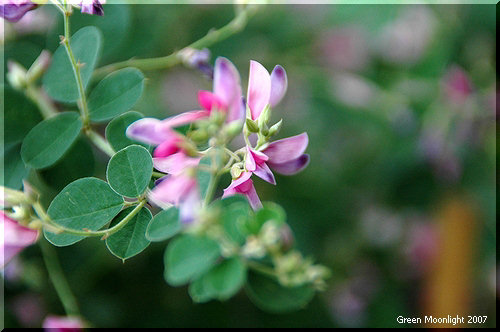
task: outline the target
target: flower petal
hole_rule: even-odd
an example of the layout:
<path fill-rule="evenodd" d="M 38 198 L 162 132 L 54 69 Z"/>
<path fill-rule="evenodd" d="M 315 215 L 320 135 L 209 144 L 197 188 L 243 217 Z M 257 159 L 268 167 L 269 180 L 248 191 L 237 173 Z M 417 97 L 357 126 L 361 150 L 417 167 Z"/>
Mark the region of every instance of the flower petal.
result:
<path fill-rule="evenodd" d="M 197 166 L 199 163 L 200 158 L 195 158 L 189 157 L 182 152 L 178 152 L 167 157 L 161 158 L 153 158 L 153 164 L 156 169 L 163 172 L 175 175 L 182 173 L 186 168 Z"/>
<path fill-rule="evenodd" d="M 308 164 L 310 159 L 308 154 L 303 154 L 303 155 L 296 159 L 283 163 L 279 164 L 269 163 L 269 166 L 275 171 L 281 174 L 286 175 L 292 175 L 297 173 L 303 170 Z"/>
<path fill-rule="evenodd" d="M 180 215 L 180 219 L 182 223 L 187 224 L 191 223 L 196 220 L 201 210 L 201 202 L 199 194 L 195 185 L 186 195 L 184 201 L 180 204 L 179 211 Z"/>
<path fill-rule="evenodd" d="M 26 247 L 31 245 L 37 241 L 38 235 L 38 231 L 20 225 L 17 221 L 13 220 L 0 211 L 0 228 L 4 232 L 0 238 L 0 267 L 2 267 L 12 259 L 16 255 Z"/>
<path fill-rule="evenodd" d="M 270 101 L 271 107 L 275 107 L 281 100 L 285 94 L 287 90 L 287 77 L 286 72 L 282 66 L 276 65 L 271 74 L 271 88 Z"/>
<path fill-rule="evenodd" d="M 276 184 L 276 182 L 273 174 L 269 167 L 266 163 L 263 163 L 258 165 L 253 173 L 265 181 L 274 185 Z"/>
<path fill-rule="evenodd" d="M 84 324 L 79 318 L 75 317 L 48 316 L 43 323 L 43 327 L 45 330 L 56 331 L 83 331 Z"/>
<path fill-rule="evenodd" d="M 165 130 L 160 128 L 162 121 L 154 118 L 143 118 L 133 123 L 127 128 L 126 133 L 127 137 L 138 141 L 143 142 L 150 144 L 156 145 L 160 144 L 171 137 L 171 130 Z"/>
<path fill-rule="evenodd" d="M 269 102 L 271 90 L 271 79 L 268 71 L 258 62 L 251 60 L 250 65 L 249 82 L 247 94 L 247 102 L 251 112 L 251 116 L 253 120 L 257 119 L 265 107 Z"/>
<path fill-rule="evenodd" d="M 186 194 L 196 185 L 195 179 L 189 176 L 184 175 L 170 175 L 151 191 L 150 195 L 154 201 L 158 201 L 171 204 L 178 205 L 184 199 Z"/>
<path fill-rule="evenodd" d="M 208 117 L 210 115 L 210 111 L 204 110 L 198 110 L 194 111 L 190 111 L 186 112 L 180 114 L 163 120 L 160 126 L 161 129 L 169 128 L 173 128 L 187 124 L 191 123 L 199 119 Z"/>
<path fill-rule="evenodd" d="M 281 164 L 295 159 L 301 156 L 304 152 L 307 147 L 308 143 L 308 135 L 304 131 L 304 133 L 294 136 L 283 139 L 270 143 L 268 147 L 262 151 L 265 154 L 269 157 L 269 163 L 276 164 Z"/>
<path fill-rule="evenodd" d="M 233 179 L 231 183 L 224 191 L 233 189 L 237 187 L 249 179 L 251 179 L 250 178 L 252 174 L 251 172 L 242 172 L 242 173 L 238 179 L 234 180 Z"/>
<path fill-rule="evenodd" d="M 246 192 L 243 193 L 247 198 L 248 199 L 251 206 L 254 210 L 258 210 L 258 209 L 262 208 L 262 204 L 260 200 L 253 184 L 252 180 L 247 180 L 249 181 L 251 185 Z"/>
<path fill-rule="evenodd" d="M 198 100 L 200 104 L 204 110 L 211 111 L 212 109 L 223 110 L 227 110 L 227 105 L 225 105 L 221 99 L 216 95 L 209 91 L 204 90 L 200 90 L 198 94 Z"/>
<path fill-rule="evenodd" d="M 231 62 L 227 59 L 222 57 L 218 57 L 215 62 L 214 75 L 214 93 L 227 108 L 228 112 L 227 117 L 227 123 L 241 118 L 241 114 L 245 112 L 242 103 L 242 96 L 240 80 L 240 76 L 237 70 Z"/>
<path fill-rule="evenodd" d="M 156 158 L 164 158 L 176 153 L 180 150 L 179 143 L 183 140 L 180 136 L 173 133 L 171 137 L 160 144 L 159 143 L 158 147 L 154 149 L 153 156 Z"/>

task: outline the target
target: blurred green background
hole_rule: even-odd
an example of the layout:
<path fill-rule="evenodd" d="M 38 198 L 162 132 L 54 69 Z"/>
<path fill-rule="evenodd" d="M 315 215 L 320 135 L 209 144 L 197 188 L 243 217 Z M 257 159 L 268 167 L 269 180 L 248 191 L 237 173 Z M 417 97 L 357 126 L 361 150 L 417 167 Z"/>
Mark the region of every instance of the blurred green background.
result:
<path fill-rule="evenodd" d="M 291 314 L 271 315 L 258 310 L 242 292 L 228 301 L 193 304 L 185 287 L 172 288 L 163 281 L 163 254 L 166 243 L 152 243 L 147 250 L 123 264 L 97 239 L 91 238 L 70 247 L 56 249 L 85 319 L 97 327 L 399 327 L 396 317 L 487 315 L 487 322 L 478 326 L 496 326 L 497 279 L 496 274 L 496 6 L 488 5 L 269 5 L 262 7 L 241 32 L 211 47 L 212 63 L 217 56 L 228 57 L 240 71 L 245 92 L 250 60 L 257 60 L 270 70 L 279 63 L 288 71 L 289 88 L 284 100 L 273 112 L 272 122 L 285 119 L 279 138 L 308 132 L 311 163 L 305 171 L 294 177 L 277 176 L 277 187 L 255 180 L 260 199 L 278 202 L 285 208 L 299 249 L 333 271 L 326 291 L 317 295 L 305 309 Z M 235 16 L 233 5 L 105 5 L 105 17 L 85 16 L 76 11 L 72 19 L 73 31 L 84 25 L 96 25 L 104 32 L 104 46 L 100 65 L 128 59 L 167 55 L 204 36 L 212 28 L 220 28 Z M 5 269 L 5 326 L 38 327 L 47 313 L 63 315 L 63 309 L 48 279 L 38 246 L 30 247 Z M 146 90 L 134 110 L 161 118 L 197 108 L 196 91 L 211 88 L 211 82 L 197 70 L 180 66 L 160 72 L 146 72 Z M 4 24 L 4 56 L 28 67 L 43 49 L 56 50 L 63 22 L 54 9 L 44 5 L 15 24 Z M 45 182 L 52 175 L 31 173 L 30 178 L 41 190 L 47 205 L 60 188 L 50 188 Z M 103 176 L 107 158 L 95 149 L 95 162 L 80 161 L 90 175 Z M 220 190 L 229 183 L 229 178 L 221 182 Z"/>

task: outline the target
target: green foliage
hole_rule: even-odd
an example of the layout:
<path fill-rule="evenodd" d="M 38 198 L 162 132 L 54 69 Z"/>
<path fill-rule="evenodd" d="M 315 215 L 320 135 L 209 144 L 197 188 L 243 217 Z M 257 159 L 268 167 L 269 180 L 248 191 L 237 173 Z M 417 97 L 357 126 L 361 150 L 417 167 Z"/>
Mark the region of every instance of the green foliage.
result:
<path fill-rule="evenodd" d="M 149 224 L 146 231 L 146 238 L 150 240 L 155 242 L 167 240 L 180 232 L 181 228 L 181 224 L 179 216 L 179 210 L 175 207 L 171 207 L 156 214 Z"/>
<path fill-rule="evenodd" d="M 198 167 L 196 177 L 197 175 L 197 181 L 199 190 L 201 197 L 202 200 L 204 200 L 206 196 L 209 186 L 210 181 L 212 177 L 212 173 L 210 172 L 211 162 L 211 156 L 207 156 L 201 159 L 199 165 L 202 167 Z"/>
<path fill-rule="evenodd" d="M 26 166 L 22 160 L 20 153 L 21 148 L 21 144 L 8 144 L 2 145 L 2 157 L 0 162 L 3 166 L 3 172 L 0 172 L 1 184 L 3 186 L 14 189 L 20 189 L 22 186 L 22 180 L 28 176 L 30 168 Z"/>
<path fill-rule="evenodd" d="M 240 195 L 234 195 L 216 202 L 215 206 L 220 206 L 219 211 L 219 219 L 223 227 L 225 232 L 229 238 L 236 243 L 241 245 L 245 243 L 246 238 L 249 234 L 248 230 L 254 223 L 254 215 L 246 198 Z"/>
<path fill-rule="evenodd" d="M 189 288 L 189 292 L 192 298 L 196 302 L 205 302 L 212 299 L 226 300 L 236 294 L 246 281 L 246 266 L 240 258 L 236 257 L 232 257 L 223 261 L 214 267 L 204 275 L 191 284 Z"/>
<path fill-rule="evenodd" d="M 132 68 L 126 68 L 110 74 L 99 83 L 90 95 L 88 103 L 90 119 L 97 122 L 108 120 L 129 110 L 133 107 L 140 97 L 142 93 L 144 85 L 144 75 L 138 69 Z"/>
<path fill-rule="evenodd" d="M 144 250 L 151 243 L 145 236 L 147 226 L 152 218 L 151 212 L 146 208 L 142 208 L 124 227 L 106 239 L 106 244 L 111 253 L 120 259 L 125 260 L 138 254 Z M 110 226 L 114 226 L 128 215 L 135 207 L 130 207 L 120 212 L 114 219 Z"/>
<path fill-rule="evenodd" d="M 79 99 L 78 86 L 75 79 L 75 75 L 65 47 L 64 45 L 60 45 L 53 56 L 51 65 L 43 78 L 43 84 L 46 91 L 53 99 L 64 102 L 73 102 Z M 88 26 L 77 31 L 70 39 L 70 44 L 76 63 L 84 64 L 80 70 L 84 88 L 87 86 L 98 59 L 102 41 L 102 37 L 101 33 L 96 27 Z"/>
<path fill-rule="evenodd" d="M 78 136 L 82 127 L 82 123 L 78 114 L 74 112 L 65 112 L 41 122 L 32 129 L 27 135 L 23 142 L 21 150 L 21 155 L 24 163 L 36 169 L 48 167 L 58 161 L 71 146 Z"/>
<path fill-rule="evenodd" d="M 5 87 L 4 92 L 5 104 L 3 117 L 4 139 L 4 144 L 17 143 L 21 142 L 31 129 L 42 120 L 42 118 L 36 106 L 29 100 L 20 93 L 8 87 Z"/>
<path fill-rule="evenodd" d="M 249 226 L 249 231 L 254 234 L 258 233 L 258 232 L 263 224 L 268 221 L 274 221 L 276 225 L 281 225 L 285 223 L 286 219 L 286 214 L 282 207 L 275 203 L 271 202 L 264 202 L 262 208 L 256 212 L 255 217 L 255 223 Z"/>
<path fill-rule="evenodd" d="M 135 145 L 131 145 L 116 153 L 111 159 L 108 164 L 107 173 L 107 178 L 110 185 L 116 192 L 124 196 L 131 197 L 137 197 L 143 194 L 147 187 L 152 176 L 153 166 L 152 158 L 148 150 L 141 146 Z"/>
<path fill-rule="evenodd" d="M 119 213 L 123 206 L 124 201 L 122 197 L 114 192 L 107 183 L 99 179 L 90 177 L 77 180 L 65 187 L 54 199 L 51 203 L 48 209 L 48 214 L 54 223 L 70 229 L 81 231 L 85 229 L 94 231 L 98 230 L 110 221 Z M 44 230 L 45 238 L 57 246 L 66 246 L 78 242 L 86 236 L 73 235 L 66 233 L 56 234 Z"/>
<path fill-rule="evenodd" d="M 95 158 L 90 144 L 83 138 L 76 139 L 76 141 L 66 154 L 55 164 L 49 168 L 43 170 L 39 173 L 46 183 L 46 184 L 55 189 L 60 190 L 64 188 L 68 184 L 80 178 L 91 176 L 93 175 L 95 167 Z"/>
<path fill-rule="evenodd" d="M 130 145 L 134 144 L 138 144 L 143 146 L 149 149 L 149 145 L 144 143 L 134 141 L 126 136 L 126 130 L 129 125 L 144 117 L 140 112 L 130 111 L 116 117 L 107 125 L 105 134 L 108 141 L 116 152 Z"/>
<path fill-rule="evenodd" d="M 250 272 L 248 275 L 248 281 L 245 289 L 248 296 L 252 301 L 256 305 L 263 310 L 275 313 L 282 313 L 294 311 L 302 308 L 313 298 L 314 294 L 313 288 L 307 285 L 294 287 L 285 287 L 281 285 L 275 280 L 271 278 L 255 272 Z"/>
<path fill-rule="evenodd" d="M 191 280 L 195 279 L 210 269 L 216 262 L 220 255 L 220 249 L 217 242 L 209 238 L 201 236 L 184 235 L 173 240 L 167 247 L 164 258 L 165 266 L 165 271 L 164 276 L 167 282 L 173 286 L 179 286 L 187 283 Z"/>

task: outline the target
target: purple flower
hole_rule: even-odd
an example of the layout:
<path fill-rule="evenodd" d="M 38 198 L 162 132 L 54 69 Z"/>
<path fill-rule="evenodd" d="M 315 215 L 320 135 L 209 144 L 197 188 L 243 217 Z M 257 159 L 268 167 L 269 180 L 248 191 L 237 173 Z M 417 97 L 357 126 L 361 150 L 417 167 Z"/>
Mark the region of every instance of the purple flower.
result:
<path fill-rule="evenodd" d="M 16 22 L 20 20 L 28 11 L 35 9 L 37 5 L 28 0 L 2 0 L 2 4 L 0 6 L 0 16 L 7 20 L 12 22 Z"/>
<path fill-rule="evenodd" d="M 258 196 L 252 181 L 250 178 L 253 172 L 243 172 L 237 179 L 232 181 L 232 182 L 224 191 L 223 198 L 233 195 L 237 194 L 241 194 L 246 196 L 251 206 L 255 210 L 259 209 L 263 206 Z"/>
<path fill-rule="evenodd" d="M 285 70 L 279 65 L 275 66 L 271 74 L 259 63 L 252 60 L 250 63 L 249 81 L 247 93 L 247 101 L 252 121 L 257 119 L 268 104 L 272 107 L 276 106 L 281 100 L 286 92 L 287 88 L 287 78 Z"/>
<path fill-rule="evenodd" d="M 102 5 L 107 1 L 103 0 L 82 0 L 80 4 L 82 13 L 87 13 L 87 14 L 103 16 L 104 15 L 104 11 Z"/>
<path fill-rule="evenodd" d="M 43 323 L 43 329 L 48 330 L 55 332 L 73 332 L 82 331 L 84 327 L 83 322 L 79 318 L 75 317 L 48 316 Z"/>
<path fill-rule="evenodd" d="M 22 226 L 16 221 L 5 215 L 3 211 L 0 211 L 0 229 L 3 233 L 0 239 L 0 267 L 5 266 L 11 259 L 25 248 L 35 243 L 38 238 L 38 231 Z"/>

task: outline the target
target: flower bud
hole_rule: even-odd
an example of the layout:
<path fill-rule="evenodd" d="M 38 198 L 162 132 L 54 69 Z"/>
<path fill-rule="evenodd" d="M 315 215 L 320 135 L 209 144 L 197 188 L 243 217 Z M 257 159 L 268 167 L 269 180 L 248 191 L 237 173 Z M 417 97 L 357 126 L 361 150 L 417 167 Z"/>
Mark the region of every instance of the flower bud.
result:
<path fill-rule="evenodd" d="M 243 168 L 243 164 L 241 163 L 236 163 L 231 167 L 231 171 L 230 172 L 233 179 L 238 179 L 243 171 L 242 166 Z"/>
<path fill-rule="evenodd" d="M 242 131 L 243 122 L 240 120 L 235 120 L 231 122 L 224 127 L 224 131 L 228 137 L 229 138 L 231 139 L 239 135 Z"/>
<path fill-rule="evenodd" d="M 208 140 L 209 136 L 206 130 L 202 129 L 197 129 L 199 130 L 191 131 L 189 134 L 189 138 L 195 142 L 199 143 L 206 142 L 204 141 Z"/>
<path fill-rule="evenodd" d="M 258 119 L 259 127 L 262 127 L 262 125 L 266 124 L 269 122 L 271 115 L 271 109 L 269 103 L 264 109 L 261 114 L 260 114 Z"/>
<path fill-rule="evenodd" d="M 283 120 L 281 119 L 280 121 L 275 124 L 270 128 L 267 136 L 271 137 L 279 133 L 280 129 L 281 129 Z"/>
<path fill-rule="evenodd" d="M 268 136 L 269 132 L 269 129 L 267 125 L 268 124 L 262 123 L 260 127 L 260 132 L 261 132 L 263 136 Z"/>
<path fill-rule="evenodd" d="M 27 77 L 26 78 L 28 83 L 30 83 L 34 82 L 43 75 L 43 74 L 48 68 L 50 64 L 51 58 L 50 54 L 51 53 L 44 49 L 29 69 L 27 73 Z"/>
<path fill-rule="evenodd" d="M 265 256 L 266 252 L 264 247 L 260 242 L 255 236 L 249 236 L 245 244 L 242 249 L 242 252 L 243 256 L 250 258 L 261 258 Z"/>
<path fill-rule="evenodd" d="M 8 68 L 7 79 L 11 86 L 16 89 L 18 90 L 22 90 L 26 87 L 27 83 L 27 72 L 25 68 L 18 63 L 13 61 L 8 61 Z"/>
<path fill-rule="evenodd" d="M 246 118 L 246 125 L 249 131 L 253 133 L 255 133 L 259 132 L 259 127 L 255 121 L 254 121 L 250 118 Z"/>

